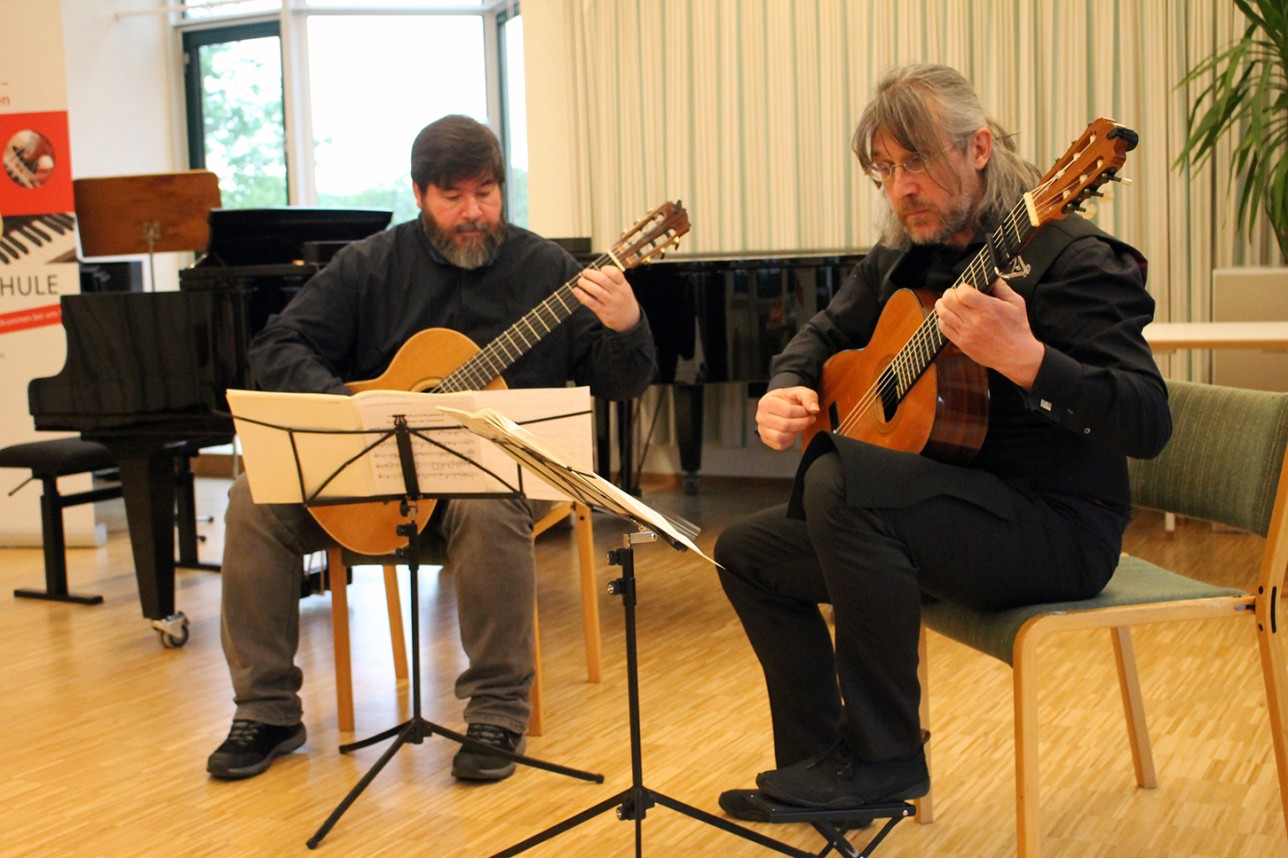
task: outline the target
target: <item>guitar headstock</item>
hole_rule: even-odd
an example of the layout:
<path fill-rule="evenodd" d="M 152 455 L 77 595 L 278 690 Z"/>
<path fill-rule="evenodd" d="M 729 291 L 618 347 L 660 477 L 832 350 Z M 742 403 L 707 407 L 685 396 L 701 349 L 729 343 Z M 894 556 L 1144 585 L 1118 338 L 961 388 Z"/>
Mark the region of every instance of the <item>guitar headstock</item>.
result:
<path fill-rule="evenodd" d="M 1099 196 L 1098 188 L 1108 181 L 1120 181 L 1116 174 L 1125 162 L 1126 154 L 1138 144 L 1137 133 L 1108 119 L 1100 118 L 1091 123 L 1085 131 L 1047 173 L 1037 187 L 1026 196 L 1030 219 L 1034 227 L 1063 218 L 1080 206 L 1088 197 Z"/>
<path fill-rule="evenodd" d="M 690 222 L 686 211 L 679 202 L 668 201 L 655 209 L 625 232 L 608 253 L 623 270 L 641 265 L 655 258 L 659 258 L 670 249 L 678 245 L 679 239 L 690 230 Z"/>

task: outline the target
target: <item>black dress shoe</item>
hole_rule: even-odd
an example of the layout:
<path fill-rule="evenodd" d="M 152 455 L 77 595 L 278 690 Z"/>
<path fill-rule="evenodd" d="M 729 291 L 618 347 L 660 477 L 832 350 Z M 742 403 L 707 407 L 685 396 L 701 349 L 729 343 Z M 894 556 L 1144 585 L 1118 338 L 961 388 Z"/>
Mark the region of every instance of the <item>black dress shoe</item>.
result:
<path fill-rule="evenodd" d="M 859 759 L 841 742 L 826 753 L 793 765 L 758 775 L 757 786 L 769 797 L 789 804 L 828 809 L 848 809 L 879 802 L 900 801 L 922 797 L 929 791 L 929 777 L 923 747 L 907 758 L 872 762 Z"/>
<path fill-rule="evenodd" d="M 738 789 L 726 791 L 719 796 L 719 805 L 729 816 L 746 821 L 768 823 L 785 823 L 806 821 L 800 818 L 805 815 L 825 813 L 819 809 L 788 804 L 772 799 L 759 790 Z M 854 818 L 828 820 L 846 830 L 864 829 L 871 826 L 874 815 L 859 815 Z M 830 815 L 836 811 L 825 811 Z"/>
<path fill-rule="evenodd" d="M 760 794 L 758 790 L 740 789 L 726 791 L 720 794 L 718 801 L 720 807 L 728 814 L 737 819 L 756 822 L 771 822 L 770 814 L 761 806 L 754 802 L 753 797 Z"/>

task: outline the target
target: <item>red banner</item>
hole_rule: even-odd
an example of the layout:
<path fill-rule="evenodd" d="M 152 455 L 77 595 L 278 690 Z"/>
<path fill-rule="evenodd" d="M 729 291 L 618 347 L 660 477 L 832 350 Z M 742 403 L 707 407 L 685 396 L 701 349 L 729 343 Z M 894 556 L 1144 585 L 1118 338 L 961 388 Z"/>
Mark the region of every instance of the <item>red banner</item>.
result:
<path fill-rule="evenodd" d="M 34 328 L 61 324 L 61 308 L 59 304 L 48 305 L 48 306 L 31 308 L 7 313 L 0 314 L 0 334 L 10 333 Z"/>

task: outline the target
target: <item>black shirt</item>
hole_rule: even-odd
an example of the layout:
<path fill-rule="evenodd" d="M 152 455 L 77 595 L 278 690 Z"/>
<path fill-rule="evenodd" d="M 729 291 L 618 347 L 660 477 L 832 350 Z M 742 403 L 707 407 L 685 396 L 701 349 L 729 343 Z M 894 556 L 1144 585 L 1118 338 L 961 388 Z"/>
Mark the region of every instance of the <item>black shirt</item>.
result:
<path fill-rule="evenodd" d="M 379 377 L 407 338 L 427 328 L 447 328 L 466 335 L 480 348 L 487 346 L 507 328 L 580 273 L 581 266 L 560 247 L 522 228 L 508 224 L 494 261 L 471 271 L 453 266 L 432 248 L 419 222 L 412 220 L 343 248 L 253 340 L 247 352 L 257 384 L 264 389 L 292 392 L 347 393 L 344 383 Z M 606 328 L 589 309 L 579 305 L 567 320 L 550 331 L 501 374 L 509 388 L 562 387 L 568 380 L 591 387 L 592 395 L 608 399 L 629 399 L 642 393 L 655 371 L 654 349 L 647 318 L 623 333 Z"/>
<path fill-rule="evenodd" d="M 1008 282 L 1025 299 L 1031 329 L 1046 350 L 1032 389 L 1026 392 L 998 373 L 989 369 L 989 424 L 983 446 L 968 468 L 987 470 L 1017 487 L 1047 496 L 1085 499 L 1124 515 L 1131 508 L 1125 456 L 1148 458 L 1160 452 L 1170 435 L 1171 423 L 1164 384 L 1141 330 L 1153 317 L 1154 301 L 1145 289 L 1143 257 L 1078 217 L 1044 226 L 1021 256 L 1053 257 L 1042 269 Z M 953 284 L 983 247 L 982 233 L 966 249 L 919 245 L 900 251 L 878 247 L 858 264 L 829 306 L 810 320 L 771 365 L 770 389 L 802 385 L 817 389 L 824 361 L 838 350 L 866 346 L 886 300 L 900 287 L 940 291 Z"/>

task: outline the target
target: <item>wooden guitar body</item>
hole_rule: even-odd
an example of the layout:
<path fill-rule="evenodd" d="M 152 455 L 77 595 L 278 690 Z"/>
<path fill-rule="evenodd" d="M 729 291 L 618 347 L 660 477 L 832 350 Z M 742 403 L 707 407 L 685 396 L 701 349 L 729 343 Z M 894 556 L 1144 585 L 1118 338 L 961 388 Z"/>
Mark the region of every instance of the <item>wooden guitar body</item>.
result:
<path fill-rule="evenodd" d="M 982 443 L 987 430 L 988 392 L 986 371 L 950 343 L 940 349 L 937 356 L 902 396 L 897 395 L 897 383 L 891 368 L 893 362 L 934 308 L 935 294 L 919 290 L 901 290 L 890 296 L 867 347 L 838 353 L 826 362 L 819 396 L 821 410 L 817 422 L 802 436 L 806 445 L 819 431 L 830 431 L 893 450 L 924 454 L 941 461 L 962 464 L 969 462 Z"/>
<path fill-rule="evenodd" d="M 373 379 L 351 382 L 345 385 L 354 393 L 372 389 L 423 392 L 433 391 L 446 378 L 481 350 L 467 336 L 450 329 L 434 328 L 420 331 L 405 342 L 383 374 Z M 400 501 L 366 502 L 310 507 L 313 516 L 336 542 L 353 551 L 369 555 L 392 554 L 406 544 L 406 539 L 397 534 L 396 526 L 414 519 L 419 532 L 426 526 L 436 505 L 436 500 L 423 498 L 418 501 L 414 514 L 403 516 Z M 498 377 L 481 389 L 506 389 L 504 380 Z"/>

